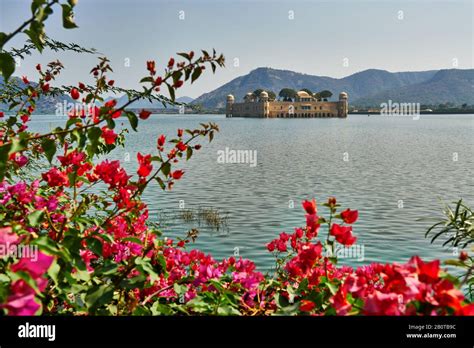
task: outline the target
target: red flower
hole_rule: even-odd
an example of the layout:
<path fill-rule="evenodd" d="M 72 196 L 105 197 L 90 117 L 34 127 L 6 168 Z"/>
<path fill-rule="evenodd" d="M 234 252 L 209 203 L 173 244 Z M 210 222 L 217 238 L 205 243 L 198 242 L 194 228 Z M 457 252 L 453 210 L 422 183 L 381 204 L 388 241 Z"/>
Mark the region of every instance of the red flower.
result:
<path fill-rule="evenodd" d="M 37 63 L 36 68 L 39 72 L 41 70 L 41 66 L 42 65 L 38 64 Z"/>
<path fill-rule="evenodd" d="M 22 80 L 25 84 L 29 84 L 29 81 L 26 76 L 22 76 Z"/>
<path fill-rule="evenodd" d="M 311 214 L 316 214 L 317 212 L 316 202 L 314 198 L 312 199 L 314 200 L 310 201 L 304 200 L 302 204 L 303 206 L 303 207 L 307 213 L 308 214 L 313 215 Z"/>
<path fill-rule="evenodd" d="M 109 129 L 105 126 L 100 129 L 102 129 L 102 133 L 101 136 L 105 141 L 106 144 L 114 144 L 117 138 L 117 135 L 113 130 Z"/>
<path fill-rule="evenodd" d="M 137 157 L 139 164 L 139 168 L 137 172 L 140 177 L 147 177 L 151 172 L 153 168 L 152 164 L 151 163 L 151 154 L 148 154 L 144 156 L 139 152 L 137 153 Z"/>
<path fill-rule="evenodd" d="M 335 197 L 331 197 L 329 198 L 328 199 L 328 203 L 327 203 L 330 207 L 334 207 L 336 204 L 336 199 Z"/>
<path fill-rule="evenodd" d="M 330 233 L 330 234 L 334 236 L 338 242 L 346 246 L 347 246 L 353 245 L 357 238 L 352 235 L 352 227 L 350 226 L 341 226 L 337 224 L 334 223 L 331 228 Z"/>
<path fill-rule="evenodd" d="M 129 177 L 123 168 L 120 167 L 119 161 L 114 161 L 110 162 L 106 160 L 95 167 L 94 174 L 96 175 L 106 183 L 109 184 L 112 188 L 119 187 L 124 187 L 128 182 Z M 89 180 L 94 181 L 95 177 L 91 175 L 87 175 Z"/>
<path fill-rule="evenodd" d="M 149 74 L 154 75 L 156 73 L 155 66 L 155 61 L 147 61 L 147 70 L 151 73 Z"/>
<path fill-rule="evenodd" d="M 183 129 L 178 129 L 177 133 L 178 137 L 182 137 L 183 135 Z"/>
<path fill-rule="evenodd" d="M 66 173 L 65 172 L 61 172 L 58 168 L 54 167 L 47 172 L 42 174 L 42 178 L 47 182 L 50 187 L 68 186 L 69 182 L 68 177 Z"/>
<path fill-rule="evenodd" d="M 175 62 L 174 58 L 170 58 L 169 62 L 168 63 L 168 67 L 169 69 L 173 68 Z"/>
<path fill-rule="evenodd" d="M 160 86 L 162 83 L 162 77 L 157 77 L 155 80 L 155 86 Z"/>
<path fill-rule="evenodd" d="M 266 246 L 268 250 L 268 251 L 273 252 L 275 249 L 275 242 L 273 241 L 268 243 L 267 242 Z"/>
<path fill-rule="evenodd" d="M 105 104 L 106 107 L 109 108 L 114 108 L 116 106 L 117 102 L 115 99 L 114 99 L 107 101 Z"/>
<path fill-rule="evenodd" d="M 80 82 L 79 81 L 79 85 L 78 83 L 80 89 L 83 90 L 86 88 L 84 83 Z"/>
<path fill-rule="evenodd" d="M 347 301 L 346 296 L 347 295 L 344 289 L 341 287 L 334 296 L 330 299 L 330 303 L 331 303 L 336 311 L 337 315 L 347 315 L 347 314 L 351 309 L 352 308 L 351 304 Z"/>
<path fill-rule="evenodd" d="M 466 261 L 468 257 L 468 253 L 465 251 L 461 251 L 459 258 L 462 261 Z"/>
<path fill-rule="evenodd" d="M 185 151 L 187 149 L 187 145 L 180 141 L 180 143 L 179 141 L 176 145 L 176 148 L 180 151 Z"/>
<path fill-rule="evenodd" d="M 352 210 L 348 209 L 342 212 L 341 213 L 341 217 L 345 223 L 350 224 L 352 224 L 357 221 L 358 217 L 358 211 L 356 210 Z"/>
<path fill-rule="evenodd" d="M 159 137 L 157 142 L 158 146 L 159 147 L 163 147 L 165 143 L 166 139 L 165 135 L 160 135 L 160 137 Z"/>
<path fill-rule="evenodd" d="M 144 120 L 148 119 L 151 114 L 151 112 L 146 110 L 142 109 L 139 114 L 139 118 L 143 120 Z"/>
<path fill-rule="evenodd" d="M 109 86 L 113 86 L 114 84 L 114 80 L 109 80 L 108 83 Z"/>
<path fill-rule="evenodd" d="M 4 117 L 4 112 L 0 112 L 0 118 Z"/>
<path fill-rule="evenodd" d="M 439 280 L 440 262 L 439 260 L 435 260 L 430 262 L 425 262 L 421 260 L 418 256 L 411 257 L 410 263 L 414 263 L 417 268 L 418 277 L 421 282 L 428 283 L 435 283 Z"/>
<path fill-rule="evenodd" d="M 122 112 L 121 110 L 117 110 L 112 113 L 112 118 L 115 119 L 120 117 Z"/>
<path fill-rule="evenodd" d="M 46 83 L 46 84 L 41 85 L 41 88 L 43 92 L 47 92 L 48 91 L 50 86 L 48 86 L 50 85 Z"/>
<path fill-rule="evenodd" d="M 73 88 L 70 93 L 72 98 L 72 99 L 76 100 L 79 99 L 80 95 L 78 90 L 75 88 Z"/>
<path fill-rule="evenodd" d="M 181 80 L 178 80 L 178 82 L 177 80 L 175 84 L 174 82 L 174 87 L 176 88 L 180 88 L 184 83 L 185 82 Z"/>
<path fill-rule="evenodd" d="M 474 303 L 472 303 L 464 306 L 458 310 L 457 310 L 455 314 L 457 315 L 464 316 L 474 316 Z"/>
<path fill-rule="evenodd" d="M 173 179 L 178 180 L 183 176 L 184 172 L 185 171 L 179 170 L 177 170 L 172 173 L 172 175 Z"/>
<path fill-rule="evenodd" d="M 319 222 L 319 217 L 315 214 L 307 214 L 306 217 L 307 237 L 311 239 L 317 236 L 320 226 Z"/>
<path fill-rule="evenodd" d="M 300 310 L 304 312 L 308 312 L 312 311 L 315 307 L 316 306 L 314 302 L 307 300 L 302 300 L 300 304 Z"/>

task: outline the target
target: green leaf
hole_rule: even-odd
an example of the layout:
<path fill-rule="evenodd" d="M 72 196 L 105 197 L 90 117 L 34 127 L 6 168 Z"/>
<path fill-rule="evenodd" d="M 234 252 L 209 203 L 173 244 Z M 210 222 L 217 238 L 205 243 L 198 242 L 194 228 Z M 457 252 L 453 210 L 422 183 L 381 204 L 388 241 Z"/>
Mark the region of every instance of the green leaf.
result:
<path fill-rule="evenodd" d="M 41 210 L 37 210 L 27 216 L 27 218 L 29 225 L 33 227 L 37 227 L 44 213 L 45 212 Z"/>
<path fill-rule="evenodd" d="M 74 22 L 74 15 L 73 10 L 71 6 L 66 4 L 62 4 L 62 13 L 63 27 L 67 29 L 77 28 L 77 26 Z"/>
<path fill-rule="evenodd" d="M 201 67 L 196 67 L 193 72 L 191 78 L 191 83 L 192 83 L 196 80 L 198 79 L 202 72 L 202 71 Z"/>
<path fill-rule="evenodd" d="M 59 256 L 65 259 L 65 261 L 69 261 L 70 259 L 68 252 L 61 252 L 58 248 L 55 242 L 48 236 L 44 235 L 32 241 L 31 244 L 34 245 L 38 246 L 39 249 L 46 252 L 47 253 L 52 255 Z"/>
<path fill-rule="evenodd" d="M 89 290 L 85 298 L 85 300 L 89 308 L 96 308 L 111 301 L 113 298 L 113 290 L 108 285 L 104 284 L 105 285 L 96 286 Z"/>
<path fill-rule="evenodd" d="M 188 53 L 180 52 L 182 53 L 177 53 L 177 55 L 181 56 L 188 60 L 190 60 L 190 57 Z"/>
<path fill-rule="evenodd" d="M 90 141 L 90 144 L 87 149 L 89 156 L 93 156 L 96 152 L 99 141 L 100 136 L 102 133 L 101 129 L 97 127 L 92 127 L 94 128 L 90 128 L 87 132 L 88 137 Z"/>
<path fill-rule="evenodd" d="M 169 162 L 167 162 L 162 165 L 162 170 L 161 168 L 162 173 L 166 176 L 169 176 L 171 168 L 171 166 Z"/>
<path fill-rule="evenodd" d="M 145 77 L 140 80 L 140 83 L 149 82 L 154 82 L 154 81 L 153 77 L 149 76 L 147 77 Z"/>
<path fill-rule="evenodd" d="M 193 150 L 191 146 L 188 146 L 187 149 L 186 160 L 188 160 L 192 157 L 193 153 Z"/>
<path fill-rule="evenodd" d="M 173 87 L 171 85 L 167 84 L 168 89 L 170 96 L 170 98 L 174 103 L 175 99 L 175 91 Z"/>
<path fill-rule="evenodd" d="M 166 186 L 161 178 L 157 176 L 156 178 L 155 178 L 158 183 L 163 191 L 164 189 L 165 191 Z"/>
<path fill-rule="evenodd" d="M 138 121 L 138 119 L 135 113 L 131 111 L 127 111 L 126 114 L 126 115 L 128 118 L 131 126 L 134 131 L 137 131 Z"/>
<path fill-rule="evenodd" d="M 60 271 L 61 267 L 58 264 L 56 259 L 55 258 L 47 273 L 56 284 L 58 283 L 58 275 Z"/>
<path fill-rule="evenodd" d="M 12 75 L 15 70 L 15 61 L 12 56 L 9 53 L 3 52 L 1 53 L 0 54 L 0 71 L 3 76 L 5 81 L 8 81 L 9 77 Z"/>
<path fill-rule="evenodd" d="M 0 49 L 2 49 L 2 48 L 5 43 L 7 38 L 7 34 L 6 34 L 2 32 L 0 32 Z"/>
<path fill-rule="evenodd" d="M 2 181 L 5 175 L 6 170 L 7 168 L 7 164 L 9 156 L 9 153 L 11 148 L 11 144 L 6 145 L 0 146 L 0 181 Z"/>
<path fill-rule="evenodd" d="M 96 238 L 92 237 L 87 239 L 86 242 L 88 249 L 98 256 L 102 256 L 103 252 L 103 247 L 101 242 Z"/>
<path fill-rule="evenodd" d="M 50 164 L 56 152 L 56 144 L 54 140 L 48 138 L 44 138 L 41 144 L 42 147 L 44 151 L 45 155 L 49 162 Z"/>

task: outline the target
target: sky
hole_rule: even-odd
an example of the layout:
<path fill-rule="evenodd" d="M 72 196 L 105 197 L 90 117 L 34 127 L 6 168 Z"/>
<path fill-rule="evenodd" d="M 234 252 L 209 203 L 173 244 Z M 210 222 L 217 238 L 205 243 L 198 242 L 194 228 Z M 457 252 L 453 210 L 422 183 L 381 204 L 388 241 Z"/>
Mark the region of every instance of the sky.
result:
<path fill-rule="evenodd" d="M 111 60 L 114 71 L 110 76 L 121 87 L 138 88 L 140 78 L 146 75 L 146 60 L 155 59 L 158 67 L 163 67 L 176 52 L 205 49 L 224 53 L 227 66 L 213 74 L 209 70 L 195 83 L 182 87 L 176 96 L 190 96 L 195 98 L 259 67 L 268 67 L 339 78 L 370 68 L 382 69 L 394 72 L 458 68 L 462 69 L 473 68 L 474 46 L 474 0 L 420 0 L 416 1 L 352 0 L 305 1 L 297 0 L 233 0 L 79 0 L 75 10 L 75 20 L 79 28 L 68 30 L 62 28 L 59 7 L 46 23 L 46 32 L 51 38 L 65 42 L 74 42 L 83 46 L 95 48 Z M 87 75 L 97 61 L 96 56 L 58 53 L 45 51 L 43 55 L 36 54 L 23 61 L 14 74 L 35 77 L 35 64 L 59 59 L 66 67 L 57 84 L 74 84 L 80 81 L 91 82 Z M 29 17 L 30 0 L 0 0 L 0 32 L 11 32 Z M 27 36 L 21 35 L 10 42 L 12 47 L 21 47 Z"/>

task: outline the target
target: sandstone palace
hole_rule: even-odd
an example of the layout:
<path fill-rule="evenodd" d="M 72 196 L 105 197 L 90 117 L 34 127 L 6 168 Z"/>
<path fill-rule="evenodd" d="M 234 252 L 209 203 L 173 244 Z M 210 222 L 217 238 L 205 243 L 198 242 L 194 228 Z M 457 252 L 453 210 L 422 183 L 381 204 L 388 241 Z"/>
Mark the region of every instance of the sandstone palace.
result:
<path fill-rule="evenodd" d="M 261 91 L 257 98 L 254 93 L 247 93 L 243 102 L 236 102 L 233 95 L 227 95 L 226 112 L 226 117 L 244 117 L 267 118 L 327 118 L 331 117 L 342 118 L 346 118 L 348 113 L 348 94 L 342 91 L 339 95 L 339 100 L 333 102 L 319 99 L 305 91 L 299 91 L 295 93 L 293 97 L 287 98 L 283 100 L 271 100 L 267 91 Z"/>

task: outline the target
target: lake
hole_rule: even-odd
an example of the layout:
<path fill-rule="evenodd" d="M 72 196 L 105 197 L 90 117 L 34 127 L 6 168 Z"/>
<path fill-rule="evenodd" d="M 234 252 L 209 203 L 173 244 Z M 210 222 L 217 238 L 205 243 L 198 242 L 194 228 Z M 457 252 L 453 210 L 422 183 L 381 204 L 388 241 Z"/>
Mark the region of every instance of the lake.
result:
<path fill-rule="evenodd" d="M 189 229 L 196 228 L 200 231 L 195 247 L 211 253 L 217 258 L 228 257 L 236 254 L 254 260 L 261 270 L 269 269 L 273 263 L 273 256 L 266 251 L 265 244 L 284 231 L 292 233 L 294 228 L 306 224 L 300 201 L 315 197 L 318 202 L 325 202 L 329 196 L 335 196 L 342 206 L 359 210 L 359 220 L 354 226 L 354 233 L 358 238 L 359 252 L 357 258 L 344 258 L 343 263 L 355 266 L 373 262 L 406 262 L 410 256 L 417 254 L 423 257 L 446 259 L 452 257 L 455 251 L 441 247 L 440 243 L 432 245 L 423 236 L 428 227 L 439 220 L 444 204 L 463 198 L 466 203 L 474 205 L 473 171 L 474 167 L 474 115 L 422 115 L 419 120 L 402 116 L 349 115 L 347 119 L 260 119 L 226 118 L 222 115 L 153 115 L 145 122 L 141 122 L 138 133 L 130 132 L 125 150 L 118 148 L 109 159 L 120 159 L 129 173 L 136 173 L 136 152 L 153 153 L 158 135 L 162 133 L 173 137 L 177 128 L 195 128 L 202 122 L 214 121 L 221 127 L 212 144 L 203 141 L 203 148 L 181 167 L 187 172 L 170 192 L 163 192 L 156 183 L 144 194 L 144 200 L 149 204 L 151 221 L 162 222 L 165 235 L 173 238 L 184 237 Z M 187 222 L 182 219 L 183 211 L 191 210 L 196 213 L 203 208 L 217 208 L 221 216 L 226 217 L 226 225 L 217 230 L 196 219 Z M 218 154 L 226 149 L 256 151 L 257 161 L 255 167 L 248 163 L 219 163 Z M 40 131 L 64 123 L 64 119 L 56 116 L 35 116 L 31 122 L 30 129 Z"/>

